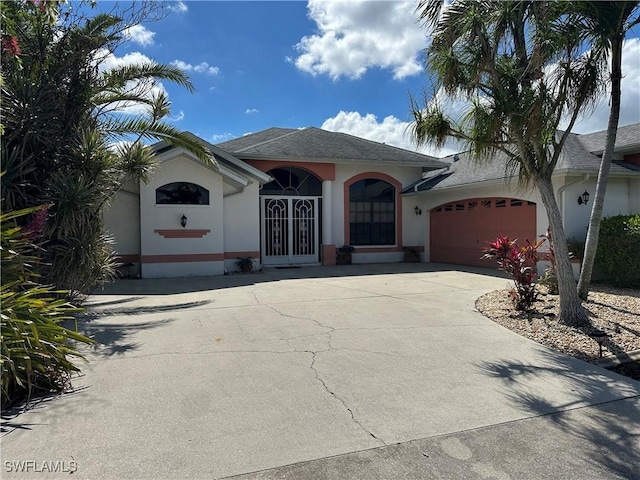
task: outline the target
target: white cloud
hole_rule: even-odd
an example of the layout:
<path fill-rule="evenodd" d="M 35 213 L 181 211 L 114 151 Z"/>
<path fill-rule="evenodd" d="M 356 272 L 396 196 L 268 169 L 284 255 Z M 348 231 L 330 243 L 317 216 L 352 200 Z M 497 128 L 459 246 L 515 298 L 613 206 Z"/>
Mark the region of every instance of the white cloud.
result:
<path fill-rule="evenodd" d="M 325 120 L 321 127 L 326 130 L 345 133 L 370 140 L 395 146 L 401 148 L 438 157 L 446 156 L 461 151 L 452 143 L 448 144 L 440 150 L 430 147 L 416 147 L 415 142 L 411 139 L 410 122 L 405 122 L 392 115 L 385 117 L 380 123 L 375 115 L 369 113 L 363 116 L 358 112 L 350 112 L 340 111 L 336 116 Z"/>
<path fill-rule="evenodd" d="M 184 111 L 180 110 L 178 114 L 174 117 L 170 117 L 169 120 L 176 122 L 182 121 L 185 117 Z"/>
<path fill-rule="evenodd" d="M 621 126 L 640 122 L 640 38 L 626 40 L 623 46 L 622 61 L 622 68 L 623 78 L 621 84 L 621 106 L 619 124 Z M 607 129 L 610 105 L 610 87 L 591 114 L 578 119 L 572 130 L 575 133 L 589 133 Z"/>
<path fill-rule="evenodd" d="M 171 10 L 178 13 L 185 13 L 189 10 L 185 2 L 181 0 L 179 0 L 174 2 L 170 2 L 170 5 L 167 7 Z"/>
<path fill-rule="evenodd" d="M 254 108 L 249 109 L 249 108 L 245 110 L 245 114 L 250 114 L 259 113 L 259 110 Z"/>
<path fill-rule="evenodd" d="M 96 60 L 100 72 L 105 72 L 121 66 L 151 63 L 156 63 L 151 59 L 139 52 L 132 52 L 120 57 L 118 57 L 104 49 L 100 49 L 96 54 Z M 133 93 L 147 99 L 153 98 L 160 94 L 168 94 L 161 82 L 149 78 L 144 80 L 127 82 L 126 87 L 126 91 Z M 108 109 L 127 114 L 142 114 L 148 111 L 148 107 L 145 104 L 132 102 L 117 102 L 108 106 Z"/>
<path fill-rule="evenodd" d="M 138 44 L 142 46 L 146 46 L 153 45 L 154 41 L 155 32 L 152 32 L 142 25 L 135 25 L 128 28 L 123 32 L 125 37 Z"/>
<path fill-rule="evenodd" d="M 207 74 L 213 76 L 217 76 L 219 73 L 219 68 L 214 66 L 210 66 L 207 62 L 202 62 L 196 65 L 190 64 L 185 62 L 181 60 L 174 60 L 171 65 L 175 66 L 186 72 L 191 72 L 202 73 Z"/>
<path fill-rule="evenodd" d="M 212 134 L 210 138 L 210 141 L 215 144 L 219 143 L 235 138 L 235 135 L 234 135 L 230 133 L 224 133 L 220 134 Z"/>
<path fill-rule="evenodd" d="M 300 54 L 297 58 L 287 58 L 299 69 L 313 75 L 327 75 L 335 80 L 343 76 L 354 79 L 361 77 L 370 68 L 378 67 L 392 69 L 396 79 L 400 79 L 420 73 L 423 69 L 419 57 L 427 42 L 424 30 L 419 26 L 415 12 L 416 3 L 412 0 L 392 1 L 379 1 L 357 0 L 336 1 L 308 0 L 308 17 L 317 23 L 318 33 L 301 38 L 296 48 Z"/>

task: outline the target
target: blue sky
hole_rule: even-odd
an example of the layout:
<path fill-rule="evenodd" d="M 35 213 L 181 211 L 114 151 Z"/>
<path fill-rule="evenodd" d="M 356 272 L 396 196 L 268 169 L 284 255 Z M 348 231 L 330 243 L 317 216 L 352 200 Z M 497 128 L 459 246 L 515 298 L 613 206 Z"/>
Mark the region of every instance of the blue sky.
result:
<path fill-rule="evenodd" d="M 170 84 L 162 84 L 172 103 L 172 122 L 181 129 L 192 131 L 206 140 L 215 143 L 274 126 L 294 128 L 312 126 L 348 133 L 406 148 L 415 149 L 406 132 L 409 119 L 409 91 L 418 97 L 428 81 L 424 71 L 422 50 L 428 45 L 427 32 L 417 24 L 414 10 L 416 1 L 371 2 L 355 0 L 323 2 L 312 0 L 274 2 L 216 1 L 164 2 L 169 15 L 161 20 L 145 23 L 130 30 L 130 39 L 115 51 L 114 61 L 125 62 L 147 58 L 180 66 L 187 71 L 197 90 L 194 94 Z M 640 40 L 635 36 L 625 46 L 622 124 L 640 122 Z M 573 131 L 585 133 L 605 128 L 608 112 L 606 101 L 597 107 L 592 116 L 581 121 Z M 426 153 L 439 155 L 452 153 L 457 147 L 450 146 L 442 151 L 423 149 Z M 111 7 L 111 2 L 99 2 L 99 9 Z"/>

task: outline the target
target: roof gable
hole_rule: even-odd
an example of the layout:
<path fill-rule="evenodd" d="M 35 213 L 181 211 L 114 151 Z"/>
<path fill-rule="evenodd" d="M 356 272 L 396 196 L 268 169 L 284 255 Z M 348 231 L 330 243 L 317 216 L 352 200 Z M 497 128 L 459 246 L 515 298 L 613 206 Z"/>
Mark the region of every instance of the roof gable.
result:
<path fill-rule="evenodd" d="M 206 141 L 190 132 L 183 132 L 187 135 L 199 142 L 206 148 L 207 148 L 214 158 L 214 162 L 208 167 L 225 175 L 235 176 L 232 172 L 242 175 L 249 175 L 263 184 L 271 180 L 270 176 L 253 167 L 216 146 Z M 174 146 L 165 141 L 161 141 L 151 146 L 158 156 L 166 156 L 168 152 L 176 153 L 181 152 L 185 153 L 189 158 L 196 159 L 185 150 Z"/>

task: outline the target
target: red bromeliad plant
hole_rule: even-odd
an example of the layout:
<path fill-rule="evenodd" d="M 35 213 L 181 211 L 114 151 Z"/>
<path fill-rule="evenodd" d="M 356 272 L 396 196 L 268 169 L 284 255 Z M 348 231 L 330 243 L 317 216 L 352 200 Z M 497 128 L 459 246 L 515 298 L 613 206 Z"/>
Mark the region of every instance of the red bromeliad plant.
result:
<path fill-rule="evenodd" d="M 499 269 L 507 273 L 515 283 L 515 289 L 510 290 L 510 296 L 517 310 L 530 310 L 537 297 L 536 282 L 538 276 L 537 271 L 537 263 L 538 259 L 537 250 L 544 243 L 545 239 L 532 243 L 526 239 L 526 246 L 519 247 L 515 240 L 511 241 L 508 237 L 499 236 L 494 242 L 488 242 L 488 246 L 483 250 L 485 254 L 482 258 L 495 258 Z"/>

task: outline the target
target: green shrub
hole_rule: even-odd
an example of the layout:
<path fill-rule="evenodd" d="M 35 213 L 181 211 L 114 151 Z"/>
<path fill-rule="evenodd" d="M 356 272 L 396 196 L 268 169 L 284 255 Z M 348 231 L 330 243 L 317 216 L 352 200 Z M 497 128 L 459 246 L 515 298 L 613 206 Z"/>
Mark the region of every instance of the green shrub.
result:
<path fill-rule="evenodd" d="M 585 241 L 580 241 L 574 238 L 567 239 L 567 244 L 571 257 L 571 258 L 575 258 L 581 261 L 583 260 L 584 256 L 585 245 Z"/>
<path fill-rule="evenodd" d="M 37 263 L 36 246 L 31 242 L 40 235 L 28 227 L 24 229 L 17 225 L 16 219 L 34 212 L 39 209 L 32 208 L 0 215 L 1 231 L 1 269 L 0 306 L 2 344 L 1 349 L 1 404 L 3 409 L 15 403 L 28 399 L 33 395 L 62 391 L 67 387 L 72 373 L 79 370 L 71 361 L 70 357 L 81 357 L 73 342 L 93 343 L 90 339 L 62 326 L 63 321 L 73 319 L 72 314 L 81 311 L 63 299 L 64 293 L 38 283 L 38 276 L 32 270 Z"/>
<path fill-rule="evenodd" d="M 621 215 L 602 219 L 595 262 L 605 281 L 618 286 L 634 288 L 640 287 L 640 214 L 625 216 Z"/>

